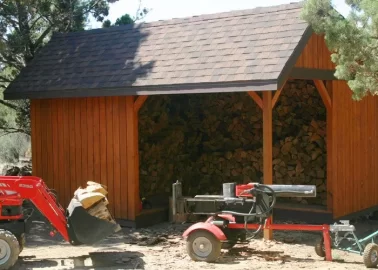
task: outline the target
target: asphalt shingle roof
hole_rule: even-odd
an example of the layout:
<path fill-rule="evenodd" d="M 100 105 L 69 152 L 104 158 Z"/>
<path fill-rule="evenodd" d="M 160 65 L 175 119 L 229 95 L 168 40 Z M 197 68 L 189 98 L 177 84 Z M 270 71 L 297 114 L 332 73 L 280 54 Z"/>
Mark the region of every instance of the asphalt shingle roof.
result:
<path fill-rule="evenodd" d="M 282 5 L 191 17 L 187 18 L 100 29 L 64 34 L 55 34 L 50 41 L 21 73 L 5 92 L 5 98 L 25 98 L 138 94 L 154 94 L 176 92 L 194 92 L 264 90 L 277 90 L 286 68 L 291 68 L 293 64 L 288 64 L 290 58 L 298 48 L 301 41 L 308 33 L 308 24 L 299 18 L 302 2 Z"/>

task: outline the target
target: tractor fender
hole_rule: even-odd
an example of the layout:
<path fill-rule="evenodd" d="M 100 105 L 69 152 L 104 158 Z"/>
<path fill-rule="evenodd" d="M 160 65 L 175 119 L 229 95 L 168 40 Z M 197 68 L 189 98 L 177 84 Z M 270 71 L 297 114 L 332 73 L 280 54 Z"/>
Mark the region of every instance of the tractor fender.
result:
<path fill-rule="evenodd" d="M 221 241 L 227 240 L 227 238 L 221 229 L 215 225 L 214 225 L 210 223 L 203 222 L 199 222 L 195 224 L 194 224 L 187 229 L 183 234 L 184 239 L 185 238 L 189 236 L 189 234 L 195 231 L 200 230 L 205 230 L 211 233 L 218 239 Z"/>

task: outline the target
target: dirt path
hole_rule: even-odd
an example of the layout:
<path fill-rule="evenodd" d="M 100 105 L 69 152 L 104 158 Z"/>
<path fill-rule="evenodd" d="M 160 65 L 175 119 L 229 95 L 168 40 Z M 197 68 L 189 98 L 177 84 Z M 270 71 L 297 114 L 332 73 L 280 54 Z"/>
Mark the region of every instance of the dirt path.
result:
<path fill-rule="evenodd" d="M 330 269 L 366 269 L 362 262 L 362 256 L 339 251 L 333 251 L 334 262 L 327 262 L 315 254 L 313 245 L 319 238 L 319 234 L 294 232 L 287 233 L 281 232 L 275 232 L 275 241 L 265 241 L 261 239 L 252 240 L 249 245 L 238 245 L 229 251 L 224 250 L 220 259 L 215 264 L 201 263 L 191 261 L 185 250 L 185 242 L 181 238 L 182 231 L 190 225 L 181 225 L 163 224 L 146 229 L 132 231 L 125 229 L 121 232 L 95 246 L 87 247 L 74 247 L 64 242 L 59 235 L 53 238 L 48 235 L 49 229 L 44 223 L 35 221 L 32 230 L 27 239 L 27 245 L 20 255 L 20 259 L 14 269 L 120 269 L 210 269 L 226 269 L 230 270 L 243 269 Z M 367 233 L 378 229 L 377 224 L 366 224 L 362 228 L 361 233 Z"/>

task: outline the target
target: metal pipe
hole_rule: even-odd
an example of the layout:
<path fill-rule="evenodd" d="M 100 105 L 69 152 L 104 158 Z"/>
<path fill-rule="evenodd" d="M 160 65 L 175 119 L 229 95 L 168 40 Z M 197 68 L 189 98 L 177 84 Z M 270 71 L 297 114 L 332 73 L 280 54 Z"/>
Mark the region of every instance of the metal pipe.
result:
<path fill-rule="evenodd" d="M 316 186 L 314 185 L 266 185 L 269 187 L 274 191 L 277 197 L 316 197 Z M 267 193 L 269 193 L 268 190 Z"/>

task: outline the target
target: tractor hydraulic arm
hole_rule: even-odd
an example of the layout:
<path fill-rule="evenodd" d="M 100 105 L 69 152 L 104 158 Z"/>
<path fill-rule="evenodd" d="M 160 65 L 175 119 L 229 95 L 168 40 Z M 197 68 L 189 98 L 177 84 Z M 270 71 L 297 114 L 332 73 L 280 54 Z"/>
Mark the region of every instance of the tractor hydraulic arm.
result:
<path fill-rule="evenodd" d="M 20 177 L 16 176 L 0 176 L 0 199 L 1 197 L 0 205 L 4 203 L 7 195 L 14 195 L 16 192 L 22 200 L 27 199 L 31 201 L 35 206 L 49 221 L 52 225 L 62 236 L 65 240 L 69 242 L 69 237 L 67 229 L 67 221 L 64 210 L 54 197 L 45 183 L 41 178 L 30 176 L 24 176 Z"/>

